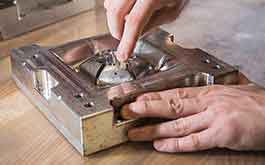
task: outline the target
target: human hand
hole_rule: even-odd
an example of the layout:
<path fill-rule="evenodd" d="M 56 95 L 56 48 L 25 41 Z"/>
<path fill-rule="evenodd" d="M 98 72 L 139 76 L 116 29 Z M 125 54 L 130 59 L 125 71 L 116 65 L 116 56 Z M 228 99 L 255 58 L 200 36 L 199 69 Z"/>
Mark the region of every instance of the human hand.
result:
<path fill-rule="evenodd" d="M 154 93 L 148 93 L 138 97 L 136 101 L 123 107 L 121 113 L 123 117 L 127 119 L 149 117 L 155 117 L 171 119 L 170 121 L 158 124 L 145 126 L 129 130 L 128 135 L 129 139 L 133 141 L 154 141 L 153 145 L 156 150 L 163 152 L 188 152 L 208 149 L 217 147 L 222 148 L 226 148 L 236 150 L 265 150 L 265 89 L 252 85 L 227 86 L 217 85 L 212 86 L 176 89 Z"/>
<path fill-rule="evenodd" d="M 137 40 L 143 31 L 147 31 L 152 28 L 159 25 L 172 21 L 176 18 L 180 11 L 185 5 L 188 0 L 105 0 L 104 5 L 107 11 L 107 16 L 108 24 L 110 32 L 115 38 L 120 40 L 120 43 L 118 47 L 116 55 L 119 61 L 126 61 L 132 52 L 135 46 Z"/>

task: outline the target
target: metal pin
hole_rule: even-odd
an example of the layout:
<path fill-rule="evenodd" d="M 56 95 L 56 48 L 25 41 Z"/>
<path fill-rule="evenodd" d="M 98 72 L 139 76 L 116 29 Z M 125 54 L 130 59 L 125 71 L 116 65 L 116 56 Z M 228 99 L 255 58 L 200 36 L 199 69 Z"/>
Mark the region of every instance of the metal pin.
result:
<path fill-rule="evenodd" d="M 220 65 L 216 65 L 215 68 L 217 69 L 221 69 L 221 66 Z"/>
<path fill-rule="evenodd" d="M 207 59 L 204 61 L 208 64 L 211 63 L 209 59 Z"/>

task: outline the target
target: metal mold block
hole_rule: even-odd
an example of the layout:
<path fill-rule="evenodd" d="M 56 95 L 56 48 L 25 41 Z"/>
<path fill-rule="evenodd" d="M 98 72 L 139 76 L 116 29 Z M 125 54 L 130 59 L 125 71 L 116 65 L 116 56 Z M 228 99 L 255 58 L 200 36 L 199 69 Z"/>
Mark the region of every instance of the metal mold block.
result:
<path fill-rule="evenodd" d="M 178 87 L 197 86 L 216 84 L 236 84 L 238 80 L 238 71 L 234 68 L 199 49 L 186 49 L 179 46 L 174 43 L 170 34 L 157 28 L 139 40 L 132 56 L 127 63 L 119 63 L 115 57 L 115 50 L 119 42 L 113 38 L 109 34 L 87 38 L 62 45 L 49 49 L 36 45 L 31 45 L 12 50 L 11 56 L 12 68 L 12 77 L 19 87 L 40 110 L 47 118 L 66 138 L 82 155 L 87 155 L 127 141 L 126 131 L 131 127 L 145 123 L 154 119 L 135 120 L 123 120 L 120 116 L 119 110 L 122 105 L 134 101 L 136 97 L 146 92 L 164 90 Z"/>

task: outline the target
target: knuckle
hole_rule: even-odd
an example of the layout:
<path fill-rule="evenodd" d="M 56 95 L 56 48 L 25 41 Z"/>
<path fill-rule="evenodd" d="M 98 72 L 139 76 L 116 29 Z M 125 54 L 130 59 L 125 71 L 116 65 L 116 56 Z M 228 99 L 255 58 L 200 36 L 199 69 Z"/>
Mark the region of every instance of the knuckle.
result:
<path fill-rule="evenodd" d="M 149 99 L 147 94 L 144 94 L 139 96 L 138 95 L 137 100 L 148 100 Z"/>
<path fill-rule="evenodd" d="M 187 134 L 188 130 L 188 125 L 186 120 L 182 118 L 181 119 L 175 120 L 172 125 L 174 131 L 178 133 L 178 134 L 185 135 Z"/>
<path fill-rule="evenodd" d="M 174 99 L 170 99 L 168 102 L 168 106 L 170 111 L 171 112 L 173 117 L 180 117 L 182 115 L 184 107 L 184 104 L 182 99 L 176 99 L 178 100 Z"/>
<path fill-rule="evenodd" d="M 174 143 L 174 150 L 177 152 L 181 152 L 184 150 L 180 147 L 180 143 L 179 139 L 176 139 Z"/>
<path fill-rule="evenodd" d="M 151 105 L 150 104 L 148 101 L 143 101 L 142 104 L 141 108 L 142 106 L 141 111 L 141 113 L 144 114 L 148 114 L 148 112 L 150 108 Z"/>
<path fill-rule="evenodd" d="M 198 136 L 194 134 L 193 134 L 190 136 L 191 140 L 191 150 L 200 150 L 201 148 L 200 140 Z"/>
<path fill-rule="evenodd" d="M 188 96 L 187 92 L 185 92 L 187 91 L 182 88 L 178 88 L 180 89 L 176 89 L 176 97 L 179 98 L 183 98 Z"/>
<path fill-rule="evenodd" d="M 179 133 L 183 133 L 187 131 L 187 126 L 186 122 L 182 117 L 181 119 L 175 120 L 173 123 L 173 127 L 174 131 L 178 132 Z"/>
<path fill-rule="evenodd" d="M 192 100 L 194 100 L 194 106 L 197 106 L 198 112 L 201 112 L 206 111 L 208 106 L 205 99 L 201 99 L 200 97 L 196 97 Z"/>
<path fill-rule="evenodd" d="M 141 96 L 141 99 L 150 100 L 148 101 L 155 99 L 160 99 L 159 94 L 155 92 L 152 92 L 144 94 Z"/>

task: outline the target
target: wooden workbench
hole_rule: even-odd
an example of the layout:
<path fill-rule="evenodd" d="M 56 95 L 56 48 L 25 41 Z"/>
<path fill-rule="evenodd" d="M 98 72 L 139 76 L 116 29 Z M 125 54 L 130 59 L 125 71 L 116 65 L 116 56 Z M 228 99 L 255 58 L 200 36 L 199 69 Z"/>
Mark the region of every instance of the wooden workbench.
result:
<path fill-rule="evenodd" d="M 145 143 L 127 143 L 102 152 L 97 153 L 88 157 L 82 157 L 46 119 L 37 109 L 18 89 L 10 76 L 10 60 L 8 54 L 8 50 L 13 47 L 17 47 L 31 43 L 38 43 L 44 45 L 53 45 L 101 33 L 107 30 L 105 23 L 105 19 L 102 10 L 87 12 L 64 21 L 11 40 L 0 43 L 0 164 L 6 165 L 11 164 L 72 164 L 115 165 L 120 164 L 125 165 L 130 164 L 135 165 L 148 164 L 161 164 L 165 165 L 172 164 L 190 164 L 194 165 L 201 164 L 265 164 L 265 154 L 262 152 L 235 152 L 227 150 L 212 150 L 194 153 L 170 154 L 159 153 L 153 150 L 152 145 Z M 203 45 L 196 45 L 196 41 L 200 41 L 203 37 L 195 35 L 192 40 L 183 34 L 183 38 L 176 39 L 184 46 L 205 46 Z M 204 47 L 211 51 L 215 50 L 220 57 L 225 56 L 224 48 L 211 45 Z M 181 15 L 180 24 L 187 24 Z M 176 34 L 183 32 L 180 29 Z M 204 2 L 200 3 L 211 3 L 210 1 Z M 190 6 L 194 8 L 196 3 Z M 240 4 L 240 0 L 235 1 Z M 186 33 L 190 29 L 186 29 Z M 219 43 L 213 40 L 212 42 Z M 245 0 L 244 2 L 251 2 Z M 168 27 L 171 31 L 173 29 Z"/>

